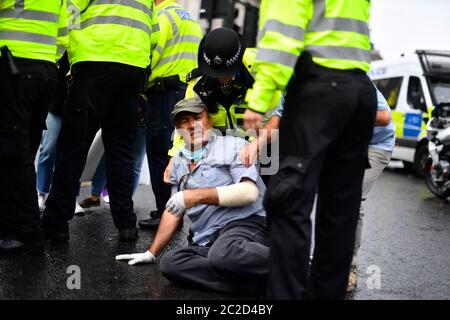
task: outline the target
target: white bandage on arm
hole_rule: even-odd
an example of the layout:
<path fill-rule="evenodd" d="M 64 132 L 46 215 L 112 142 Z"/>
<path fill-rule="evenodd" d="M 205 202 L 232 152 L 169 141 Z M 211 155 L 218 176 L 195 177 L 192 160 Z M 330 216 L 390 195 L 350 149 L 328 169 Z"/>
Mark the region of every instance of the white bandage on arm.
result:
<path fill-rule="evenodd" d="M 248 205 L 254 202 L 258 199 L 259 193 L 259 189 L 253 181 L 245 181 L 243 182 L 223 187 L 216 187 L 219 201 L 219 206 L 228 207 L 236 207 Z"/>

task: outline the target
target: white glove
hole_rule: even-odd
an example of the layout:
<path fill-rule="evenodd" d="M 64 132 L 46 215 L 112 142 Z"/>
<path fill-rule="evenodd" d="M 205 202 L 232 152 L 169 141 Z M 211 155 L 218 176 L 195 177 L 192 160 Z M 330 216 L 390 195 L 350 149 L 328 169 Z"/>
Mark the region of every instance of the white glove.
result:
<path fill-rule="evenodd" d="M 155 257 L 153 255 L 150 251 L 146 251 L 145 253 L 127 254 L 120 255 L 116 256 L 116 260 L 131 260 L 127 263 L 130 265 L 134 265 L 140 263 L 151 263 L 155 261 Z"/>
<path fill-rule="evenodd" d="M 174 214 L 175 216 L 179 216 L 183 214 L 186 210 L 186 208 L 184 199 L 183 190 L 172 195 L 170 199 L 168 201 L 166 205 L 166 207 L 170 213 Z"/>

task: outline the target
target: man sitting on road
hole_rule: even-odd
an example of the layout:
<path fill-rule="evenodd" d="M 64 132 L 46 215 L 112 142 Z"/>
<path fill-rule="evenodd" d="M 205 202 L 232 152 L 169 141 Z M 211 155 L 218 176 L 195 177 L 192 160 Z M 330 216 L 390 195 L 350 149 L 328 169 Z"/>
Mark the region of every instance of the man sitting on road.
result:
<path fill-rule="evenodd" d="M 222 137 L 213 133 L 211 118 L 205 105 L 197 98 L 183 100 L 177 103 L 172 114 L 177 129 L 185 143 L 185 147 L 174 157 L 171 172 L 172 195 L 168 202 L 154 241 L 149 250 L 144 253 L 117 256 L 115 260 L 130 260 L 129 265 L 154 262 L 156 257 L 166 246 L 176 231 L 186 212 L 192 222 L 189 239 L 189 246 L 165 253 L 160 262 L 160 268 L 163 275 L 171 281 L 187 285 L 198 286 L 224 292 L 258 293 L 263 287 L 268 268 L 269 249 L 268 244 L 268 233 L 262 201 L 265 188 L 256 166 L 245 167 L 239 156 L 239 152 L 246 143 L 245 139 L 229 136 Z"/>

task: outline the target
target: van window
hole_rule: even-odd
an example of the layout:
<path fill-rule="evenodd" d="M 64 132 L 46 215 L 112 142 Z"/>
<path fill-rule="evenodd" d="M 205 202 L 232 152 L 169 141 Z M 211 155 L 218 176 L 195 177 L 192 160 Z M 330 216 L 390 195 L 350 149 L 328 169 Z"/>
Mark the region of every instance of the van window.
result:
<path fill-rule="evenodd" d="M 446 103 L 450 103 L 450 80 L 440 79 L 431 79 L 431 84 L 433 92 L 436 102 L 436 104 Z"/>
<path fill-rule="evenodd" d="M 407 98 L 407 102 L 412 108 L 422 110 L 426 110 L 426 107 L 425 100 L 421 83 L 420 78 L 412 76 L 409 79 Z"/>
<path fill-rule="evenodd" d="M 397 77 L 393 78 L 390 78 L 374 80 L 373 81 L 376 86 L 386 99 L 389 105 L 392 110 L 396 109 L 398 98 L 400 91 L 401 86 L 403 79 L 403 77 Z"/>

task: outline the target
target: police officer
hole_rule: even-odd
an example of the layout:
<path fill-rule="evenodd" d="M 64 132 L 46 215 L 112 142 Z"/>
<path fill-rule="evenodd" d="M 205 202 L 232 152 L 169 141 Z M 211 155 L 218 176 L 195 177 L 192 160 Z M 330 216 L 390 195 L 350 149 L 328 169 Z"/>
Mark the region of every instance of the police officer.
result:
<path fill-rule="evenodd" d="M 220 129 L 224 134 L 228 132 L 236 135 L 247 136 L 243 130 L 243 114 L 247 107 L 247 103 L 244 100 L 247 90 L 252 87 L 254 80 L 252 73 L 253 64 L 256 53 L 255 48 L 247 48 L 243 37 L 230 28 L 219 28 L 211 31 L 202 41 L 199 48 L 198 67 L 191 72 L 189 85 L 186 94 L 186 98 L 197 96 L 204 102 L 213 118 L 213 125 L 216 129 Z M 276 107 L 280 99 L 279 91 L 270 103 L 269 109 Z"/>
<path fill-rule="evenodd" d="M 152 57 L 151 74 L 146 95 L 148 106 L 146 110 L 146 119 L 147 129 L 146 133 L 147 155 L 152 187 L 156 201 L 156 210 L 151 212 L 149 218 L 138 222 L 141 228 L 155 228 L 159 225 L 160 217 L 171 194 L 170 186 L 163 182 L 163 174 L 169 160 L 167 153 L 171 146 L 171 137 L 175 128 L 170 116 L 175 104 L 184 97 L 186 90 L 186 75 L 196 66 L 198 46 L 203 36 L 200 26 L 190 13 L 173 0 L 156 0 L 155 4 L 158 11 L 159 32 L 155 37 L 157 41 Z"/>
<path fill-rule="evenodd" d="M 275 299 L 299 299 L 307 297 L 325 299 L 344 299 L 352 256 L 361 195 L 361 187 L 365 168 L 368 164 L 367 151 L 374 123 L 377 104 L 375 89 L 366 74 L 370 64 L 370 45 L 368 23 L 371 1 L 363 0 L 291 0 L 286 1 L 263 1 L 261 21 L 264 27 L 255 64 L 256 78 L 253 88 L 247 95 L 249 107 L 244 116 L 247 127 L 258 127 L 276 89 L 287 90 L 285 111 L 280 124 L 280 167 L 278 173 L 270 180 L 265 200 L 265 205 L 271 224 L 271 263 L 268 284 L 268 297 Z M 311 225 L 310 216 L 317 189 L 318 193 L 315 227 L 315 244 L 312 263 L 310 268 Z"/>
<path fill-rule="evenodd" d="M 138 236 L 136 225 L 136 216 L 133 209 L 132 193 L 134 160 L 131 153 L 136 127 L 139 92 L 143 89 L 146 76 L 146 68 L 150 65 L 152 22 L 154 15 L 153 1 L 147 0 L 117 2 L 72 0 L 69 12 L 73 14 L 70 18 L 69 47 L 68 51 L 71 68 L 72 79 L 64 108 L 63 120 L 57 147 L 56 164 L 52 186 L 46 205 L 43 218 L 43 224 L 46 237 L 54 242 L 66 242 L 69 238 L 68 222 L 73 216 L 79 181 L 86 159 L 88 149 L 99 127 L 102 127 L 102 137 L 105 149 L 108 188 L 111 198 L 110 206 L 115 225 L 119 230 L 119 240 L 124 241 L 135 241 Z"/>
<path fill-rule="evenodd" d="M 34 159 L 45 123 L 48 108 L 55 90 L 57 74 L 55 64 L 57 57 L 57 40 L 59 25 L 64 25 L 66 17 L 66 1 L 26 0 L 0 2 L 0 45 L 1 49 L 0 66 L 0 215 L 0 251 L 16 251 L 23 250 L 39 253 L 43 251 L 43 234 L 40 226 L 39 211 L 37 204 Z"/>
<path fill-rule="evenodd" d="M 186 93 L 186 98 L 199 97 L 207 107 L 212 117 L 214 128 L 221 131 L 223 135 L 232 135 L 244 138 L 249 138 L 243 127 L 243 118 L 247 105 L 245 98 L 248 89 L 252 87 L 254 80 L 252 73 L 253 65 L 256 54 L 256 48 L 246 48 L 244 38 L 231 29 L 227 28 L 218 28 L 213 30 L 205 36 L 199 46 L 198 67 L 191 71 L 188 76 L 190 81 Z M 179 135 L 175 135 L 173 148 L 169 152 L 169 156 L 174 156 L 181 149 L 184 144 Z M 281 92 L 277 91 L 270 102 L 268 110 L 272 111 L 278 107 L 281 100 Z M 164 174 L 164 179 L 168 181 L 170 162 Z"/>

